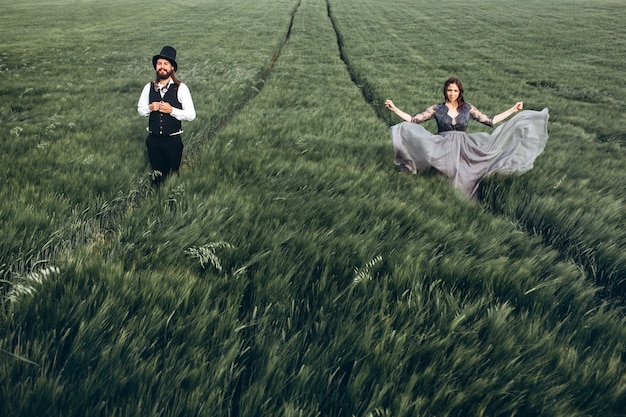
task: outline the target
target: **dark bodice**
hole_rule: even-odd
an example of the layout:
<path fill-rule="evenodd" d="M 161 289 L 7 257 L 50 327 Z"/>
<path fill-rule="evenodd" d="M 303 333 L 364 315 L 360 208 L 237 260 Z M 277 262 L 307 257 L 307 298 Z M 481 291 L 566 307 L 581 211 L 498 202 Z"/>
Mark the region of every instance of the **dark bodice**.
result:
<path fill-rule="evenodd" d="M 448 113 L 448 108 L 445 103 L 440 103 L 432 106 L 423 112 L 414 116 L 411 121 L 413 123 L 421 123 L 431 119 L 434 117 L 437 123 L 438 128 L 438 132 L 451 131 L 466 131 L 468 126 L 469 120 L 473 119 L 488 126 L 493 126 L 493 121 L 491 117 L 481 112 L 472 105 L 467 103 L 461 108 L 458 109 L 458 115 L 453 119 Z"/>

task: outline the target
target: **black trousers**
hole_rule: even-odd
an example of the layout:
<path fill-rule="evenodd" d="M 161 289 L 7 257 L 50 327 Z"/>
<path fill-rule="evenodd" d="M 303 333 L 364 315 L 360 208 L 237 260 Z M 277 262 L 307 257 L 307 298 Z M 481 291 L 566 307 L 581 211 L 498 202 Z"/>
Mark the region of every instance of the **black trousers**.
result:
<path fill-rule="evenodd" d="M 183 151 L 183 145 L 181 135 L 169 136 L 158 136 L 151 133 L 147 137 L 146 142 L 149 159 L 154 176 L 154 182 L 158 184 L 164 180 L 169 174 L 178 172 L 181 164 Z"/>

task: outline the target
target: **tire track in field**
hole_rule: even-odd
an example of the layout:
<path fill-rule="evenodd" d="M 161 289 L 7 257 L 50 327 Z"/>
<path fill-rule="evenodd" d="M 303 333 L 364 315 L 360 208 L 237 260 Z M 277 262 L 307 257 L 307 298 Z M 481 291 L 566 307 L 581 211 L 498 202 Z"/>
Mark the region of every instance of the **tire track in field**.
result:
<path fill-rule="evenodd" d="M 503 216 L 518 224 L 527 235 L 539 237 L 546 246 L 555 249 L 563 260 L 568 260 L 575 263 L 589 278 L 593 282 L 597 285 L 603 286 L 598 293 L 600 298 L 607 299 L 614 299 L 618 297 L 618 302 L 626 305 L 626 295 L 620 293 L 624 282 L 617 282 L 619 291 L 612 291 L 609 287 L 617 285 L 613 282 L 609 282 L 601 280 L 597 282 L 598 277 L 610 276 L 614 273 L 610 270 L 600 270 L 594 258 L 585 258 L 571 253 L 566 246 L 556 244 L 551 239 L 549 234 L 543 233 L 533 233 L 533 225 L 524 224 L 519 218 L 499 213 L 496 207 L 479 193 L 477 197 L 483 206 L 494 216 Z M 336 35 L 340 56 L 353 82 L 361 92 L 365 101 L 370 105 L 379 118 L 388 125 L 394 124 L 393 118 L 383 105 L 375 92 L 375 88 L 360 76 L 356 68 L 352 66 L 344 48 L 343 38 L 331 8 L 330 1 L 326 0 L 327 13 Z"/>
<path fill-rule="evenodd" d="M 259 78 L 255 85 L 250 89 L 250 93 L 246 96 L 225 116 L 218 120 L 216 129 L 208 134 L 206 137 L 190 146 L 188 145 L 183 163 L 188 164 L 204 143 L 209 139 L 213 137 L 221 130 L 230 123 L 237 113 L 243 109 L 250 101 L 260 94 L 273 70 L 275 65 L 281 54 L 284 46 L 290 39 L 296 15 L 301 4 L 302 0 L 298 0 L 291 12 L 289 24 L 284 36 L 278 47 L 272 56 L 267 66 L 258 73 Z"/>
<path fill-rule="evenodd" d="M 349 59 L 344 50 L 343 38 L 337 24 L 332 12 L 329 0 L 326 0 L 327 15 L 331 23 L 336 36 L 340 57 L 343 63 L 344 63 L 353 83 L 359 88 L 365 100 L 372 108 L 378 117 L 389 124 L 391 124 L 391 117 L 387 114 L 390 112 L 384 112 L 383 107 L 376 104 L 376 96 L 373 89 L 369 84 L 359 77 L 354 68 L 350 63 Z"/>
<path fill-rule="evenodd" d="M 230 417 L 237 417 L 241 414 L 240 407 L 240 397 L 250 386 L 254 378 L 254 364 L 261 356 L 256 341 L 256 327 L 254 323 L 257 315 L 254 298 L 255 288 L 252 280 L 247 280 L 241 298 L 238 314 L 238 319 L 240 325 L 241 342 L 239 350 L 231 366 L 231 378 L 228 385 L 225 389 L 226 407 L 225 413 Z M 283 48 L 290 39 L 296 15 L 300 7 L 302 0 L 298 0 L 291 12 L 288 28 L 282 41 L 272 57 L 267 67 L 263 69 L 252 93 L 236 107 L 232 113 L 220 122 L 214 135 L 230 123 L 233 117 L 240 111 L 253 99 L 260 94 L 282 52 Z"/>

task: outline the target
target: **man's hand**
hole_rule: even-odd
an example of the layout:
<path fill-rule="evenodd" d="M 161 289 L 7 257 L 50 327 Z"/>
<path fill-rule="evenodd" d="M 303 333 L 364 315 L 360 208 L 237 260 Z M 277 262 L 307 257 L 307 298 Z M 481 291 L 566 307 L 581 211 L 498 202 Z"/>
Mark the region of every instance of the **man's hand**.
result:
<path fill-rule="evenodd" d="M 166 113 L 168 114 L 172 112 L 172 107 L 169 103 L 161 101 L 162 102 L 154 102 L 149 105 L 149 109 L 152 111 L 158 111 L 162 113 Z"/>

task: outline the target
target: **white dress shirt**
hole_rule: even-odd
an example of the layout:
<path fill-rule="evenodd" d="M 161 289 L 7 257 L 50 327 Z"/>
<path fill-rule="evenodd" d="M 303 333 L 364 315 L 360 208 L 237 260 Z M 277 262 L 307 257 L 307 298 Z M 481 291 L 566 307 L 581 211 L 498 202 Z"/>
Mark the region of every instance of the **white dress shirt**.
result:
<path fill-rule="evenodd" d="M 178 87 L 177 96 L 178 101 L 181 103 L 182 109 L 174 108 L 172 109 L 171 116 L 181 121 L 192 121 L 196 118 L 196 113 L 191 95 L 188 87 L 184 83 L 180 83 Z M 138 102 L 137 109 L 140 116 L 148 116 L 152 112 L 149 108 L 150 103 L 149 100 L 150 89 L 153 88 L 153 83 L 151 82 L 145 85 Z M 162 98 L 171 84 L 174 82 L 170 79 L 166 85 L 159 90 Z"/>

